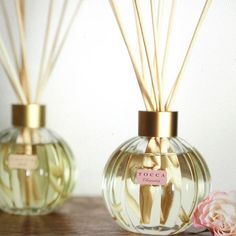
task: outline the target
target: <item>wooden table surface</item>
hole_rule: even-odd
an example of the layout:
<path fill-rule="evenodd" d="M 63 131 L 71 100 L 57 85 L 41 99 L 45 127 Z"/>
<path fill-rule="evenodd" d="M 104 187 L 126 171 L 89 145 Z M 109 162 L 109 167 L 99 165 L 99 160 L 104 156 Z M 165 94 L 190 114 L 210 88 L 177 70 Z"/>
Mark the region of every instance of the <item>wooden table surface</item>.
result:
<path fill-rule="evenodd" d="M 103 202 L 101 198 L 72 198 L 62 207 L 56 212 L 46 216 L 35 216 L 31 217 L 27 216 L 16 216 L 0 212 L 0 236 L 32 236 L 36 235 L 45 236 L 77 236 L 75 235 L 90 236 L 100 235 L 109 236 L 109 235 L 116 236 L 137 236 L 137 234 L 128 233 L 119 228 L 106 211 Z M 203 235 L 211 235 L 209 234 L 200 234 Z M 189 234 L 181 234 L 187 236 Z"/>

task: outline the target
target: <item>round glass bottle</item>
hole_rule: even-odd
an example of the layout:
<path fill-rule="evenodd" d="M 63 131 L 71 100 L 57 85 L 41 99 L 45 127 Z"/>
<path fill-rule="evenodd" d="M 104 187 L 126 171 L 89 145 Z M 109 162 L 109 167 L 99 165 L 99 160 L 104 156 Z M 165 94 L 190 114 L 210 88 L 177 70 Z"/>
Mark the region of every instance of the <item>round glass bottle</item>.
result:
<path fill-rule="evenodd" d="M 35 104 L 28 105 L 13 105 L 12 110 L 12 119 L 13 127 L 0 133 L 0 207 L 3 211 L 14 214 L 25 215 L 40 215 L 49 213 L 61 205 L 70 195 L 74 187 L 75 179 L 75 162 L 71 151 L 66 142 L 53 132 L 45 128 L 45 107 Z"/>
<path fill-rule="evenodd" d="M 197 150 L 181 139 L 177 137 L 178 112 L 139 112 L 139 136 L 132 139 L 124 143 L 113 153 L 104 170 L 103 185 L 103 194 L 108 210 L 115 221 L 123 228 L 131 232 L 155 235 L 168 235 L 180 233 L 188 228 L 191 224 L 191 218 L 194 211 L 199 202 L 207 196 L 210 190 L 210 174 L 207 165 Z"/>

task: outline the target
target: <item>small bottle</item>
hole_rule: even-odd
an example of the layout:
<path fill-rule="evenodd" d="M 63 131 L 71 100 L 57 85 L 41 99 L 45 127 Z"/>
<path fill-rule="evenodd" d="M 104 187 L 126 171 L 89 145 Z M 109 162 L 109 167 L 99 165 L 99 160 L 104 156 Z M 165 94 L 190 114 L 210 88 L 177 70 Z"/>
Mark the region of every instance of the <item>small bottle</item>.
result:
<path fill-rule="evenodd" d="M 45 106 L 41 106 L 36 104 L 28 105 L 13 105 L 12 110 L 12 121 L 13 127 L 0 133 L 0 207 L 3 211 L 14 214 L 25 215 L 40 215 L 50 213 L 62 204 L 70 195 L 74 187 L 75 179 L 75 162 L 71 151 L 67 144 L 57 135 L 53 132 L 45 128 Z"/>
<path fill-rule="evenodd" d="M 191 218 L 195 209 L 199 202 L 207 196 L 210 190 L 210 174 L 207 165 L 197 150 L 181 139 L 177 137 L 178 112 L 139 112 L 139 136 L 131 139 L 123 144 L 113 153 L 104 170 L 103 187 L 103 195 L 108 209 L 113 219 L 123 228 L 128 231 L 145 234 L 156 235 L 167 235 L 180 233 L 191 226 Z"/>

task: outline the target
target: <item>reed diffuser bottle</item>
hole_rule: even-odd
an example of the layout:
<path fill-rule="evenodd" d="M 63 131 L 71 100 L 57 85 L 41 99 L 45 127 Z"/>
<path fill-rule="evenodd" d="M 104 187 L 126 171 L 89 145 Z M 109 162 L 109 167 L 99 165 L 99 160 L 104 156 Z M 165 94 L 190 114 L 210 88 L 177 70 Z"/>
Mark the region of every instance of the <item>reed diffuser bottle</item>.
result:
<path fill-rule="evenodd" d="M 178 112 L 171 111 L 171 106 L 175 97 L 177 89 L 182 78 L 183 72 L 197 35 L 209 8 L 211 1 L 206 0 L 204 4 L 185 56 L 180 69 L 169 96 L 165 97 L 164 89 L 167 57 L 170 45 L 170 37 L 173 26 L 177 0 L 170 1 L 170 13 L 168 19 L 168 26 L 164 49 L 160 51 L 160 24 L 163 20 L 161 16 L 169 14 L 163 13 L 163 4 L 168 1 L 156 0 L 147 1 L 141 0 L 123 1 L 123 7 L 117 5 L 122 1 L 109 0 L 130 56 L 147 111 L 139 111 L 139 121 L 138 136 L 124 143 L 113 153 L 104 170 L 103 183 L 103 194 L 106 205 L 113 219 L 123 228 L 131 232 L 155 235 L 170 235 L 179 233 L 191 227 L 191 218 L 196 207 L 208 194 L 210 190 L 210 174 L 206 163 L 197 150 L 182 139 L 178 137 Z M 130 43 L 120 12 L 124 8 L 133 10 L 133 14 L 137 36 L 138 52 L 141 54 L 136 57 L 137 53 L 133 47 L 134 43 Z"/>
<path fill-rule="evenodd" d="M 197 150 L 177 136 L 177 128 L 178 112 L 139 112 L 139 136 L 132 139 L 123 144 L 115 151 L 105 167 L 103 185 L 103 193 L 107 207 L 112 216 L 117 222 L 121 226 L 125 229 L 137 233 L 166 235 L 178 233 L 188 228 L 191 223 L 191 217 L 199 202 L 209 193 L 210 187 L 210 175 L 206 164 Z"/>
<path fill-rule="evenodd" d="M 36 77 L 37 77 L 36 90 L 34 95 L 31 86 L 31 79 L 34 78 L 32 71 L 32 66 L 28 57 L 28 40 L 26 34 L 28 19 L 28 13 L 32 10 L 29 4 L 42 4 L 41 1 L 9 0 L 10 1 L 0 0 L 0 7 L 5 25 L 5 34 L 1 31 L 0 38 L 0 62 L 6 79 L 8 79 L 13 89 L 18 100 L 17 105 L 12 105 L 12 123 L 13 127 L 0 133 L 0 207 L 3 211 L 14 214 L 27 215 L 38 215 L 50 213 L 57 208 L 70 196 L 75 184 L 75 177 L 76 165 L 71 151 L 65 141 L 54 133 L 45 127 L 46 121 L 46 107 L 41 105 L 42 101 L 42 96 L 54 70 L 81 5 L 82 0 L 72 1 L 46 1 L 47 6 L 45 9 L 46 20 L 42 19 L 40 26 L 36 25 L 35 28 L 42 28 L 42 22 L 46 22 L 45 27 L 45 32 L 42 36 L 42 46 L 39 41 L 35 50 L 35 55 L 41 55 Z M 15 15 L 16 20 L 9 20 L 14 16 L 12 8 L 14 3 Z M 19 37 L 15 37 L 16 32 L 12 30 L 18 28 Z M 59 8 L 55 7 L 55 4 L 62 4 Z M 55 14 L 56 9 L 62 9 L 58 12 Z M 13 24 L 17 21 L 17 27 Z M 52 24 L 56 28 L 52 30 Z M 69 7 L 69 2 L 73 5 Z M 41 50 L 36 53 L 37 49 Z M 31 20 L 31 24 L 35 23 Z"/>
<path fill-rule="evenodd" d="M 75 162 L 71 151 L 67 144 L 55 133 L 45 128 L 45 107 L 34 104 L 28 105 L 13 105 L 12 110 L 12 121 L 13 127 L 0 133 L 0 205 L 1 209 L 9 213 L 25 215 L 47 214 L 62 204 L 70 195 L 73 189 L 75 181 Z"/>

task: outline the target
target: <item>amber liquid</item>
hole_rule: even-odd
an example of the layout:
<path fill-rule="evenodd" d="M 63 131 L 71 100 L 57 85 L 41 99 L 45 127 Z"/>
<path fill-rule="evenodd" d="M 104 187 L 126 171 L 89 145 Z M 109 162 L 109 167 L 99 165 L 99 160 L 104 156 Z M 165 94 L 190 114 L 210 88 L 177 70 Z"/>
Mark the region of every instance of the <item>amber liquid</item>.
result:
<path fill-rule="evenodd" d="M 70 151 L 62 144 L 57 143 L 32 145 L 26 145 L 8 143 L 0 145 L 0 205 L 3 210 L 10 213 L 25 215 L 47 214 L 62 204 L 71 192 L 74 185 L 74 171 L 75 165 Z M 28 170 L 20 169 L 11 169 L 9 166 L 9 156 L 12 155 L 27 155 L 31 154 L 37 156 L 37 168 L 33 170 L 29 169 Z"/>
<path fill-rule="evenodd" d="M 136 154 L 132 152 L 120 150 L 113 155 L 105 169 L 103 186 L 104 196 L 107 206 L 112 216 L 122 228 L 138 233 L 166 235 L 175 234 L 188 228 L 191 223 L 191 218 L 194 210 L 197 205 L 205 196 L 209 192 L 210 184 L 210 176 L 208 170 L 204 161 L 195 150 L 177 155 L 172 153 L 162 155 L 144 154 Z M 136 174 L 139 169 L 164 170 L 167 172 L 167 182 L 164 186 L 141 185 L 136 182 Z"/>

